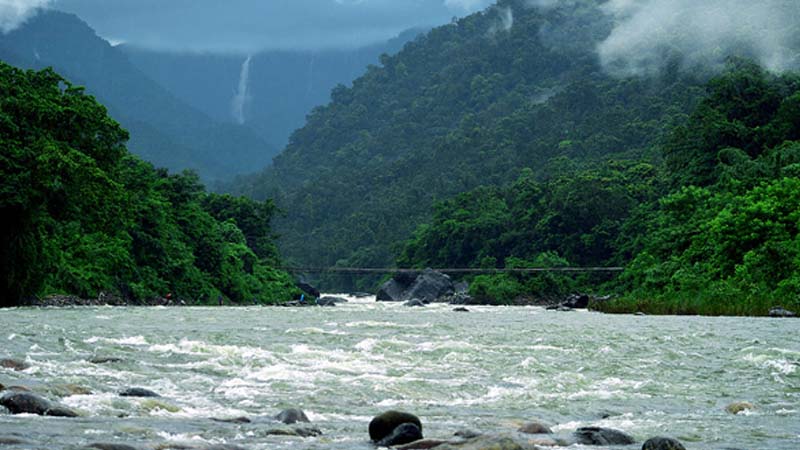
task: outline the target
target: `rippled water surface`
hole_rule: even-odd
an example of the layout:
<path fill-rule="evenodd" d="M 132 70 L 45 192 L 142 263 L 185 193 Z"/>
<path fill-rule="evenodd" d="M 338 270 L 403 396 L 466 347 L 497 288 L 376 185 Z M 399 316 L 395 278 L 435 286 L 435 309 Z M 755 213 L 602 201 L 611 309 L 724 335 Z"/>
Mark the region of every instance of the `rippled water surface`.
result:
<path fill-rule="evenodd" d="M 366 429 L 371 416 L 388 409 L 403 409 L 421 416 L 426 436 L 445 438 L 462 428 L 492 431 L 516 428 L 523 421 L 537 418 L 554 425 L 555 431 L 565 433 L 587 424 L 623 429 L 641 441 L 656 435 L 671 435 L 685 442 L 690 450 L 727 448 L 789 450 L 800 449 L 800 320 L 614 316 L 583 312 L 561 313 L 534 308 L 471 307 L 469 313 L 453 312 L 450 305 L 436 305 L 421 309 L 370 302 L 351 303 L 334 308 L 130 308 L 16 309 L 0 311 L 0 356 L 24 359 L 32 366 L 22 373 L 0 368 L 0 384 L 22 385 L 82 412 L 77 420 L 0 414 L 0 437 L 22 437 L 34 445 L 25 448 L 75 448 L 94 442 L 120 442 L 147 449 L 166 444 L 236 444 L 251 449 L 370 449 Z M 270 436 L 265 431 L 276 426 L 268 418 L 287 406 L 303 408 L 325 435 L 313 438 Z M 149 388 L 164 396 L 159 401 L 118 397 L 117 392 L 131 386 Z M 750 401 L 757 409 L 735 416 L 723 409 L 734 401 Z M 209 418 L 254 418 L 251 424 L 217 423 Z M 123 361 L 97 365 L 88 361 L 95 357 L 117 357 Z M 91 390 L 90 395 L 72 395 L 76 385 Z"/>

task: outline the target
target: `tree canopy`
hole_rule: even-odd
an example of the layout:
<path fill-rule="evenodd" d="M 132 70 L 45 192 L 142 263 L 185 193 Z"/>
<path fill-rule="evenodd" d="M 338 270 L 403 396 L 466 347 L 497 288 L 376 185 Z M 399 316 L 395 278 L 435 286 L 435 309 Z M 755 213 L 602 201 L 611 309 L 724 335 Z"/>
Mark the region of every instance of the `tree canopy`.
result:
<path fill-rule="evenodd" d="M 115 293 L 135 301 L 168 294 L 193 302 L 216 301 L 219 295 L 237 302 L 271 302 L 289 298 L 296 293 L 290 276 L 273 268 L 278 261 L 269 224 L 275 210 L 271 201 L 257 202 L 248 199 L 206 194 L 194 173 L 171 174 L 131 156 L 124 147 L 129 134 L 107 115 L 106 108 L 51 70 L 23 71 L 0 62 L 0 214 L 2 218 L 2 255 L 0 259 L 2 306 L 14 305 L 31 296 L 58 292 L 94 298 L 101 291 Z"/>

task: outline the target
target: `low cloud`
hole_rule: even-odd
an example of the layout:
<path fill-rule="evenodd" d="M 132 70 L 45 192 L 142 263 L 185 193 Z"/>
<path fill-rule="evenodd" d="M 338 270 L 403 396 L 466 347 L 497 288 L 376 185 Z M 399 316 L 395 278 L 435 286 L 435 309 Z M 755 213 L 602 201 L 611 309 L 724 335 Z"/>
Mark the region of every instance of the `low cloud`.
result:
<path fill-rule="evenodd" d="M 99 35 L 109 40 L 123 41 L 133 46 L 159 50 L 225 53 L 235 53 L 244 56 L 264 50 L 313 50 L 331 48 L 353 48 L 385 41 L 408 29 L 429 27 L 449 23 L 454 16 L 460 17 L 489 7 L 495 0 L 201 0 L 52 0 L 52 8 L 77 14 L 97 31 Z"/>
<path fill-rule="evenodd" d="M 47 6 L 51 0 L 0 0 L 0 31 L 7 33 L 15 29 L 36 14 L 40 8 Z"/>
<path fill-rule="evenodd" d="M 493 35 L 499 32 L 506 32 L 510 31 L 513 27 L 514 21 L 514 17 L 513 10 L 509 7 L 497 7 L 497 15 L 498 15 L 496 23 L 492 25 L 489 31 L 489 35 Z"/>
<path fill-rule="evenodd" d="M 661 71 L 668 62 L 678 59 L 684 68 L 709 67 L 722 64 L 729 55 L 739 55 L 752 57 L 771 70 L 780 71 L 800 68 L 800 8 L 796 0 L 610 0 L 602 7 L 615 21 L 616 25 L 610 35 L 597 48 L 602 63 L 609 72 L 621 76 L 654 74 Z M 551 3 L 547 0 L 535 0 L 541 3 Z"/>

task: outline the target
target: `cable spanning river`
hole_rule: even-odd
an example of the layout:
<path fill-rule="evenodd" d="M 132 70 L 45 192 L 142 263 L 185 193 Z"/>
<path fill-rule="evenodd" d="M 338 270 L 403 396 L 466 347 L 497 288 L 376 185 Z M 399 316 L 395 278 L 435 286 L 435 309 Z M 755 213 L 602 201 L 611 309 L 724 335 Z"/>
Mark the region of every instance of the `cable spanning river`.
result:
<path fill-rule="evenodd" d="M 0 368 L 0 384 L 24 386 L 83 414 L 71 419 L 0 413 L 0 439 L 15 438 L 28 443 L 3 448 L 78 448 L 95 442 L 122 443 L 139 448 L 233 444 L 250 449 L 371 449 L 366 428 L 373 415 L 394 408 L 411 412 L 421 417 L 426 437 L 447 438 L 460 428 L 488 432 L 516 429 L 522 422 L 536 419 L 551 424 L 556 433 L 567 433 L 580 426 L 595 425 L 620 429 L 633 435 L 641 443 L 620 449 L 640 449 L 642 440 L 662 434 L 678 438 L 690 449 L 797 450 L 800 446 L 800 321 L 774 319 L 616 316 L 582 312 L 553 312 L 531 307 L 471 307 L 468 313 L 454 312 L 449 304 L 415 308 L 369 301 L 352 301 L 334 308 L 130 308 L 18 309 L 0 310 L 0 356 L 21 359 L 31 366 L 23 372 Z M 269 418 L 289 406 L 303 409 L 324 435 L 306 438 L 266 434 L 280 425 Z M 117 392 L 130 387 L 144 387 L 163 395 L 157 399 L 120 397 Z M 757 408 L 735 415 L 725 411 L 726 404 L 747 400 Z M 226 423 L 211 420 L 249 417 L 253 423 Z M 119 358 L 99 365 L 97 358 Z"/>

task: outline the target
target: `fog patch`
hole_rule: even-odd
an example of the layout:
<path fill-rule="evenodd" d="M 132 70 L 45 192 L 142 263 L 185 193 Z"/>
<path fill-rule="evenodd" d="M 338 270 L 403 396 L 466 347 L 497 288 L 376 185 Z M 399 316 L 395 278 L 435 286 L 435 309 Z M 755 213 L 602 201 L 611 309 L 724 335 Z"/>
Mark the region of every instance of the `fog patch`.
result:
<path fill-rule="evenodd" d="M 615 25 L 609 36 L 599 44 L 597 49 L 602 64 L 609 73 L 620 76 L 650 75 L 658 73 L 669 63 L 677 60 L 684 69 L 721 66 L 726 58 L 732 55 L 751 57 L 770 70 L 781 71 L 800 67 L 800 7 L 796 0 L 702 0 L 610 0 L 602 7 L 604 12 L 615 20 Z M 535 0 L 540 3 L 553 3 L 547 0 Z"/>
<path fill-rule="evenodd" d="M 498 7 L 496 9 L 498 17 L 496 21 L 489 30 L 489 34 L 493 35 L 499 32 L 506 32 L 510 31 L 513 27 L 514 21 L 514 17 L 513 10 L 509 7 Z"/>
<path fill-rule="evenodd" d="M 50 2 L 50 0 L 0 0 L 0 31 L 5 34 L 14 30 L 31 18 L 35 16 L 41 8 L 46 7 Z"/>

